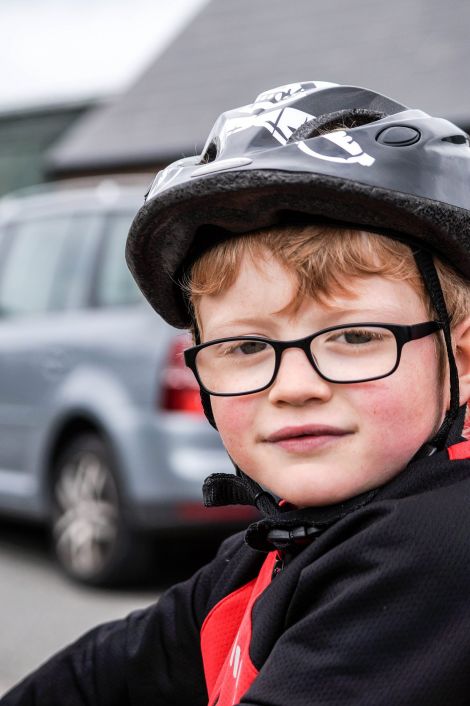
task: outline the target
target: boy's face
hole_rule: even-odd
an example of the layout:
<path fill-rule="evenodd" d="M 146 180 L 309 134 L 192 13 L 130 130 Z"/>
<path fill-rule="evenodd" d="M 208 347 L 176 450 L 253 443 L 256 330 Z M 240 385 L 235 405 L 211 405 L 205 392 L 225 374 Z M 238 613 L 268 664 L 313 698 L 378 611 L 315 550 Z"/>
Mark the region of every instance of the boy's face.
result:
<path fill-rule="evenodd" d="M 398 369 L 389 377 L 369 382 L 350 384 L 338 384 L 325 381 L 315 372 L 302 349 L 285 350 L 277 377 L 270 388 L 261 392 L 239 397 L 211 397 L 213 413 L 224 444 L 231 457 L 244 472 L 280 497 L 298 506 L 306 506 L 335 503 L 383 484 L 401 471 L 420 447 L 438 428 L 444 415 L 444 396 L 439 388 L 439 369 L 434 335 L 405 344 Z M 199 311 L 204 341 L 228 336 L 256 335 L 283 340 L 302 338 L 320 329 L 339 324 L 366 322 L 414 324 L 429 320 L 423 301 L 408 283 L 393 281 L 374 275 L 352 281 L 354 297 L 331 297 L 328 307 L 307 298 L 295 315 L 286 308 L 295 295 L 295 283 L 286 269 L 271 256 L 256 265 L 245 255 L 236 282 L 220 295 L 206 295 L 201 298 Z M 297 428 L 314 425 L 330 427 L 334 432 L 295 437 Z M 276 441 L 269 438 L 279 433 L 285 438 Z"/>

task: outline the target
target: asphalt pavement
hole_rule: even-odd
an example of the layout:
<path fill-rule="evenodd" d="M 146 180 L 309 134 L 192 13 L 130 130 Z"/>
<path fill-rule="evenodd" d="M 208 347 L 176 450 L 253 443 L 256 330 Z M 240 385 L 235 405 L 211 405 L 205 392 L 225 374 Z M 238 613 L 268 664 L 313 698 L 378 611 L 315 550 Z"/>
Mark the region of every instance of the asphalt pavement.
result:
<path fill-rule="evenodd" d="M 76 585 L 61 575 L 50 555 L 46 533 L 36 528 L 26 528 L 0 520 L 0 696 L 20 679 L 55 652 L 97 624 L 125 616 L 131 611 L 153 603 L 164 588 L 192 573 L 195 567 L 191 562 L 178 562 L 178 571 L 170 571 L 162 581 L 161 576 L 142 587 L 125 590 L 94 589 Z M 201 563 L 213 549 L 205 547 L 205 551 L 201 552 Z"/>

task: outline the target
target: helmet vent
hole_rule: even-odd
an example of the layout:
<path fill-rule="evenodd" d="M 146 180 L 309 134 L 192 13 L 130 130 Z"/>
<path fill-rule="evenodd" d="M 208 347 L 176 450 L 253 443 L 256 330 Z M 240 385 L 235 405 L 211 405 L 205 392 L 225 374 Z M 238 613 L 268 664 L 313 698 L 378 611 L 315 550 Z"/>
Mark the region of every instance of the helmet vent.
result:
<path fill-rule="evenodd" d="M 454 135 L 442 138 L 442 141 L 451 142 L 449 143 L 458 144 L 463 144 L 467 143 L 470 147 L 470 137 L 467 135 L 458 134 Z"/>
<path fill-rule="evenodd" d="M 206 164 L 214 161 L 217 157 L 218 152 L 218 148 L 216 142 L 212 141 L 207 148 L 201 157 L 200 164 Z"/>
<path fill-rule="evenodd" d="M 324 135 L 335 130 L 343 130 L 358 127 L 385 118 L 387 113 L 365 109 L 348 109 L 325 114 L 307 121 L 300 126 L 290 137 L 288 143 L 296 142 Z"/>

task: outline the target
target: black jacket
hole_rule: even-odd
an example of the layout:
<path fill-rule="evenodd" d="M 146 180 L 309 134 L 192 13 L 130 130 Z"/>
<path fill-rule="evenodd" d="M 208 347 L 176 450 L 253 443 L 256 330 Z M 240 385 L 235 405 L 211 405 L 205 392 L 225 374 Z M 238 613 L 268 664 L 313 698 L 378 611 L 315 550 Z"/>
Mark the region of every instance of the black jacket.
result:
<path fill-rule="evenodd" d="M 301 550 L 286 552 L 287 565 L 276 575 L 255 602 L 251 613 L 252 633 L 248 656 L 258 674 L 239 703 L 254 706 L 402 706 L 462 706 L 470 702 L 470 460 L 449 460 L 445 451 L 412 463 L 363 506 L 348 512 Z M 200 630 L 209 612 L 257 576 L 267 554 L 247 546 L 241 533 L 224 542 L 215 559 L 186 582 L 169 589 L 155 606 L 132 613 L 125 619 L 99 626 L 59 653 L 0 700 L 1 706 L 171 706 L 205 706 L 208 702 L 200 644 Z"/>

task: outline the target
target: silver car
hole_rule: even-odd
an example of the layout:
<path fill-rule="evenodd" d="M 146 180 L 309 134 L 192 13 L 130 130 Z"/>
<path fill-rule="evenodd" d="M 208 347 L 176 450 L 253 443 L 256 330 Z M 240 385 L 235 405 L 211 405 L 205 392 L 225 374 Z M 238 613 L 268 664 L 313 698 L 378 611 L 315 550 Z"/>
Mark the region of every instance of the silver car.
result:
<path fill-rule="evenodd" d="M 126 267 L 123 253 L 128 227 L 142 199 L 142 189 L 105 181 L 91 188 L 52 190 L 2 199 L 0 209 L 0 513 L 50 523 L 56 554 L 64 570 L 72 577 L 93 584 L 110 584 L 138 567 L 145 531 L 203 527 L 216 523 L 237 526 L 253 515 L 245 508 L 206 511 L 201 502 L 201 482 L 208 473 L 231 471 L 230 463 L 218 437 L 203 416 L 192 373 L 183 367 L 181 352 L 188 343 L 187 334 L 172 329 L 151 310 L 136 287 Z"/>

